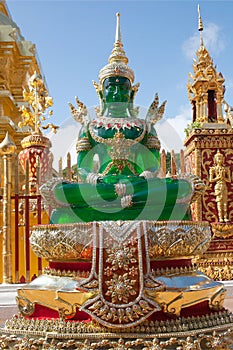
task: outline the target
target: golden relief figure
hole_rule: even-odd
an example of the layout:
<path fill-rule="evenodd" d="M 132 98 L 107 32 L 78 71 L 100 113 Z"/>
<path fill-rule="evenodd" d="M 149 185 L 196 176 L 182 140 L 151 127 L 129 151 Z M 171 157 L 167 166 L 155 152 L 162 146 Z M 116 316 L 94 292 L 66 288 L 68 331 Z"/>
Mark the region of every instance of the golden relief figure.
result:
<path fill-rule="evenodd" d="M 228 222 L 229 220 L 227 211 L 228 197 L 228 190 L 227 183 L 231 183 L 231 177 L 230 170 L 228 167 L 224 166 L 224 158 L 223 153 L 222 155 L 218 149 L 218 151 L 214 157 L 214 166 L 210 168 L 210 176 L 209 181 L 211 182 L 215 182 L 214 190 L 216 198 L 217 205 L 218 217 L 220 222 Z"/>

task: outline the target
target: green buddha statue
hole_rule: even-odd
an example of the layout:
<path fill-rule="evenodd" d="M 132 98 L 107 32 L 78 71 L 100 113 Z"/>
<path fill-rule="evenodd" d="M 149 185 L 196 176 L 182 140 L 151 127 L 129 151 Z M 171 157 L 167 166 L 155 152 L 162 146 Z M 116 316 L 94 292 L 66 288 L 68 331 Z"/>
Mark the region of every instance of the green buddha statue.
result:
<path fill-rule="evenodd" d="M 97 117 L 93 120 L 89 119 L 87 108 L 77 99 L 77 109 L 70 103 L 71 111 L 75 119 L 82 124 L 77 144 L 78 160 L 77 159 L 79 181 L 70 183 L 63 180 L 54 181 L 42 187 L 42 193 L 54 208 L 51 218 L 51 223 L 70 223 L 83 221 L 116 220 L 176 220 L 189 219 L 188 207 L 191 199 L 201 188 L 200 182 L 191 178 L 156 178 L 160 165 L 160 143 L 153 125 L 163 116 L 166 101 L 159 106 L 159 100 L 157 94 L 144 120 L 139 118 L 137 108 L 134 108 L 134 98 L 140 84 L 133 85 L 134 79 L 134 73 L 128 66 L 128 60 L 123 49 L 121 38 L 119 13 L 117 16 L 116 37 L 113 50 L 110 56 L 108 64 L 100 70 L 99 77 L 100 84 L 94 83 L 100 102 L 100 107 L 96 109 Z M 97 156 L 99 164 L 98 173 L 93 172 L 94 160 Z"/>

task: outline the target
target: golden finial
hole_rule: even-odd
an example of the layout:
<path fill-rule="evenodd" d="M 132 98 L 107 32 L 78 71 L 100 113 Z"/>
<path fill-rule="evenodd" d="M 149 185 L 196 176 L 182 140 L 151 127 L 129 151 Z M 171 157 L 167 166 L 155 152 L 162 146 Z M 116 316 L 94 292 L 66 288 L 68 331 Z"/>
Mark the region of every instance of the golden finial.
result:
<path fill-rule="evenodd" d="M 200 12 L 200 6 L 198 3 L 198 29 L 200 33 L 200 45 L 203 46 L 204 46 L 203 42 L 203 38 L 202 33 L 203 29 L 204 29 L 202 20 Z"/>
<path fill-rule="evenodd" d="M 31 129 L 36 133 L 40 133 L 40 129 L 42 122 L 46 120 L 49 117 L 53 115 L 53 110 L 45 111 L 53 106 L 53 99 L 49 96 L 43 80 L 41 76 L 35 71 L 29 80 L 28 87 L 29 91 L 24 90 L 23 93 L 24 101 L 27 102 L 27 106 L 23 105 L 20 110 L 21 110 L 22 116 L 23 121 L 19 122 L 18 126 L 21 127 L 27 126 Z M 48 126 L 53 125 L 51 129 L 55 130 L 58 128 L 53 124 L 48 124 Z"/>
<path fill-rule="evenodd" d="M 11 138 L 8 132 L 7 130 L 7 132 L 4 139 L 3 140 L 0 144 L 0 154 L 3 155 L 10 155 L 14 153 L 16 149 L 16 145 L 15 144 Z"/>
<path fill-rule="evenodd" d="M 121 37 L 120 22 L 120 13 L 118 13 L 120 12 L 116 13 L 117 20 L 116 25 L 116 31 L 115 40 L 115 44 L 117 41 L 121 41 L 122 37 Z"/>

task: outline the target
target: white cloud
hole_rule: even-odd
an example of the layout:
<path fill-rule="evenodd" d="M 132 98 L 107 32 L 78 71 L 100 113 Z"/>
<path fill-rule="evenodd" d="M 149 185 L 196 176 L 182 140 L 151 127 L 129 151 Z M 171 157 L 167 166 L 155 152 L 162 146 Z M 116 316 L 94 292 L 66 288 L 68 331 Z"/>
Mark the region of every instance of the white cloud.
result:
<path fill-rule="evenodd" d="M 184 130 L 187 126 L 187 124 L 191 122 L 192 116 L 192 110 L 190 105 L 181 106 L 179 114 L 173 118 L 166 118 L 156 125 L 156 129 L 161 143 L 161 147 L 168 151 L 175 150 L 173 151 L 178 152 L 184 148 L 184 143 L 185 135 Z"/>
<path fill-rule="evenodd" d="M 67 167 L 66 166 L 67 153 L 71 153 L 71 161 L 72 165 L 77 163 L 76 145 L 80 128 L 80 124 L 76 122 L 73 118 L 69 118 L 61 125 L 56 134 L 51 134 L 50 141 L 52 142 L 52 146 L 51 150 L 53 154 L 54 159 L 53 164 L 54 169 L 58 170 L 59 159 L 62 158 L 63 168 Z"/>
<path fill-rule="evenodd" d="M 233 88 L 233 80 L 229 78 L 230 79 L 226 78 L 226 82 L 225 87 L 226 85 L 226 90 L 231 89 Z"/>
<path fill-rule="evenodd" d="M 223 51 L 225 47 L 225 43 L 223 38 L 222 35 L 220 27 L 214 23 L 208 23 L 205 27 L 203 31 L 203 39 L 205 47 L 211 52 L 215 54 L 218 54 Z M 193 58 L 196 56 L 196 52 L 200 46 L 200 36 L 199 32 L 195 32 L 193 36 L 189 37 L 183 44 L 182 49 L 184 53 L 188 59 Z"/>
<path fill-rule="evenodd" d="M 71 157 L 71 164 L 73 165 L 77 164 L 77 157 L 76 146 L 79 134 L 81 128 L 81 124 L 76 121 L 71 117 L 69 117 L 61 124 L 56 134 L 51 133 L 48 137 L 49 137 L 52 144 L 51 150 L 54 158 L 53 163 L 53 168 L 58 171 L 59 163 L 59 159 L 62 158 L 63 168 L 66 168 L 67 164 L 67 154 L 70 153 Z M 88 111 L 90 119 L 93 119 L 95 116 L 95 108 L 93 105 L 92 107 L 88 107 Z"/>

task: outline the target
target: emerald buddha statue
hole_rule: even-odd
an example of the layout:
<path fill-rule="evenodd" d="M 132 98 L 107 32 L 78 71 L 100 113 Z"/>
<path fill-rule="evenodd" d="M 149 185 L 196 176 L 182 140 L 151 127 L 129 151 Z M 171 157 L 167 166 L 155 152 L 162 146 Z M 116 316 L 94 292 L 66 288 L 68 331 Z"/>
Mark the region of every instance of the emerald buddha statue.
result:
<path fill-rule="evenodd" d="M 79 182 L 68 183 L 63 180 L 50 183 L 49 190 L 46 184 L 42 190 L 42 194 L 51 201 L 51 196 L 54 200 L 51 206 L 55 207 L 51 219 L 51 223 L 70 223 L 82 221 L 117 220 L 133 220 L 137 219 L 156 220 L 180 220 L 190 218 L 187 210 L 191 199 L 199 184 L 195 185 L 192 179 L 179 178 L 156 178 L 160 165 L 160 143 L 153 125 L 163 116 L 166 101 L 159 106 L 159 101 L 157 93 L 148 111 L 145 119 L 139 119 L 138 114 L 138 109 L 134 107 L 134 99 L 140 84 L 133 85 L 134 79 L 134 72 L 127 66 L 128 60 L 125 54 L 121 39 L 119 15 L 117 13 L 117 22 L 115 43 L 107 65 L 100 70 L 99 77 L 100 84 L 94 83 L 100 102 L 100 107 L 96 109 L 97 116 L 94 120 L 90 120 L 86 106 L 77 99 L 77 109 L 70 103 L 71 111 L 75 119 L 82 124 L 77 144 L 78 160 L 78 170 Z M 93 173 L 94 158 L 98 155 L 99 166 L 98 173 Z"/>
<path fill-rule="evenodd" d="M 95 120 L 89 120 L 86 107 L 77 99 L 78 109 L 71 105 L 72 114 L 82 125 L 77 145 L 79 182 L 68 182 L 62 179 L 55 179 L 42 186 L 42 192 L 46 199 L 54 208 L 51 219 L 53 224 L 34 226 L 30 238 L 30 243 L 33 250 L 39 257 L 47 259 L 49 265 L 39 277 L 18 290 L 17 301 L 21 316 L 8 322 L 7 326 L 14 336 L 17 329 L 30 340 L 37 336 L 36 346 L 42 344 L 43 348 L 98 349 L 155 349 L 158 344 L 167 349 L 190 349 L 189 345 L 199 346 L 205 332 L 207 346 L 197 348 L 210 349 L 210 332 L 227 331 L 233 318 L 223 308 L 225 290 L 221 284 L 211 280 L 196 268 L 192 261 L 193 257 L 200 255 L 208 248 L 212 233 L 207 222 L 189 221 L 188 207 L 191 200 L 201 193 L 203 185 L 195 176 L 187 175 L 171 178 L 158 178 L 157 174 L 160 164 L 159 142 L 153 124 L 163 116 L 165 103 L 160 106 L 157 95 L 148 112 L 145 120 L 139 118 L 133 103 L 139 85 L 133 85 L 134 77 L 133 71 L 127 66 L 128 61 L 125 55 L 121 41 L 118 14 L 116 40 L 108 65 L 101 70 L 99 76 L 100 84 L 94 83 L 100 99 L 100 107 Z M 94 158 L 98 155 L 99 162 L 98 172 L 93 171 Z M 12 342 L 17 338 L 6 337 Z"/>

